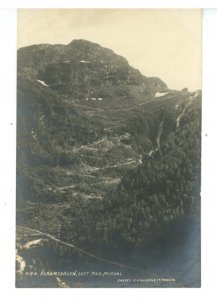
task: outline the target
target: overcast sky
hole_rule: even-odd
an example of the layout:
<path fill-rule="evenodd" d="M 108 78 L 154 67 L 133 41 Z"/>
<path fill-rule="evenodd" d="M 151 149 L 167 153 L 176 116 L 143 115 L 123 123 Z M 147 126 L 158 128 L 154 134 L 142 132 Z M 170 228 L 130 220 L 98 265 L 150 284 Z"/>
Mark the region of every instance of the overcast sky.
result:
<path fill-rule="evenodd" d="M 160 10 L 130 9 L 76 9 L 23 9 L 18 11 L 18 48 L 29 45 L 42 43 L 61 44 L 67 44 L 74 39 L 86 39 L 90 41 L 98 43 L 102 46 L 110 48 L 115 52 L 125 57 L 132 66 L 138 69 L 146 76 L 159 76 L 172 89 L 180 89 L 187 87 L 192 90 L 201 88 L 201 10 L 189 9 L 164 9 Z"/>

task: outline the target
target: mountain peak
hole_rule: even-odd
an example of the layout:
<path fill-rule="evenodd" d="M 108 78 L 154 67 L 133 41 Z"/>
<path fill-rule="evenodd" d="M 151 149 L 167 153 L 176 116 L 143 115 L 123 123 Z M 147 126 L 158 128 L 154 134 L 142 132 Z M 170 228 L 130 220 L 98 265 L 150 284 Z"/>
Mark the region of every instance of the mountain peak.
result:
<path fill-rule="evenodd" d="M 67 45 L 83 45 L 81 46 L 90 45 L 96 45 L 100 47 L 100 45 L 96 43 L 92 42 L 88 40 L 82 39 L 74 39 Z"/>
<path fill-rule="evenodd" d="M 45 44 L 41 45 L 23 48 L 18 51 L 18 69 L 19 73 L 28 73 L 28 77 L 31 74 L 35 79 L 45 83 L 52 88 L 58 91 L 62 94 L 70 95 L 80 99 L 88 98 L 89 93 L 102 94 L 105 99 L 109 93 L 108 90 L 113 89 L 113 91 L 118 89 L 120 94 L 122 93 L 120 90 L 125 89 L 125 94 L 127 93 L 129 99 L 140 99 L 141 101 L 146 97 L 154 96 L 156 92 L 161 91 L 167 88 L 166 84 L 157 78 L 149 79 L 143 75 L 137 70 L 131 66 L 125 58 L 117 54 L 112 50 L 90 41 L 83 39 L 74 39 L 67 45 L 49 45 Z M 130 90 L 133 92 L 128 92 Z"/>

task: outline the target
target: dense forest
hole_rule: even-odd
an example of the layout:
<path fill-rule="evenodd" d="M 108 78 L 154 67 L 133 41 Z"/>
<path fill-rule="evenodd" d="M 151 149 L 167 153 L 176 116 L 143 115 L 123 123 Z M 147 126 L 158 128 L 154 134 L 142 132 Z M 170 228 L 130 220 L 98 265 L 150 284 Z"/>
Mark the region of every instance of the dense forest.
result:
<path fill-rule="evenodd" d="M 175 120 L 167 120 L 164 114 L 164 121 L 170 123 L 170 132 L 166 124 L 167 135 L 162 135 L 160 148 L 151 155 L 143 158 L 143 163 L 136 168 L 130 171 L 125 173 L 121 182 L 105 195 L 103 201 L 97 201 L 90 206 L 82 210 L 82 216 L 77 216 L 79 220 L 75 231 L 83 233 L 78 235 L 82 237 L 85 233 L 85 241 L 88 237 L 90 243 L 95 243 L 112 247 L 124 246 L 125 247 L 139 245 L 151 238 L 159 236 L 163 232 L 166 227 L 170 226 L 184 216 L 190 213 L 200 215 L 200 154 L 201 106 L 200 97 L 198 96 L 187 110 L 180 123 L 180 127 L 176 128 Z M 138 130 L 135 137 L 143 124 L 144 120 L 140 119 L 137 124 Z M 70 237 L 69 228 L 62 227 L 64 232 L 69 232 Z M 154 125 L 150 121 L 150 126 Z"/>

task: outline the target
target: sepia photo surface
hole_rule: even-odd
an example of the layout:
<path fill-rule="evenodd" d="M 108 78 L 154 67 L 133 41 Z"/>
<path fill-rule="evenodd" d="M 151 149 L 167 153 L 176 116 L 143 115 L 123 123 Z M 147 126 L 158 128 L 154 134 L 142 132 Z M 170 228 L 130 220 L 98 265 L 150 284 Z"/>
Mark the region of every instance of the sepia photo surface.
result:
<path fill-rule="evenodd" d="M 22 9 L 18 11 L 17 64 L 17 167 L 16 228 L 16 287 L 67 288 L 94 287 L 131 288 L 200 287 L 200 231 L 201 133 L 201 10 L 193 9 Z"/>

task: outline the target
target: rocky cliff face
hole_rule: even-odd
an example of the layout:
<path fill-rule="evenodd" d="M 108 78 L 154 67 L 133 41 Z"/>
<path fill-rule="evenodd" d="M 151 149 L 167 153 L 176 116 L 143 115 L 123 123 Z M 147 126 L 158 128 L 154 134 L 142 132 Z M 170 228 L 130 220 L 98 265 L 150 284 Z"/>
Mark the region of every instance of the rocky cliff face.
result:
<path fill-rule="evenodd" d="M 111 86 L 115 86 L 117 91 L 117 96 L 131 97 L 135 101 L 137 97 L 135 93 L 131 94 L 130 90 L 137 87 L 139 92 L 143 97 L 152 96 L 157 92 L 161 92 L 167 90 L 166 84 L 158 78 L 149 78 L 144 76 L 137 70 L 130 66 L 125 58 L 116 54 L 111 50 L 100 46 L 98 44 L 83 40 L 73 40 L 69 45 L 51 45 L 43 44 L 22 48 L 18 50 L 18 73 L 24 73 L 39 80 L 48 86 L 62 94 L 73 96 L 80 98 L 109 98 L 110 94 L 109 90 Z M 129 92 L 122 93 L 123 87 L 127 87 Z"/>

